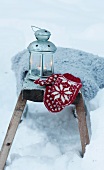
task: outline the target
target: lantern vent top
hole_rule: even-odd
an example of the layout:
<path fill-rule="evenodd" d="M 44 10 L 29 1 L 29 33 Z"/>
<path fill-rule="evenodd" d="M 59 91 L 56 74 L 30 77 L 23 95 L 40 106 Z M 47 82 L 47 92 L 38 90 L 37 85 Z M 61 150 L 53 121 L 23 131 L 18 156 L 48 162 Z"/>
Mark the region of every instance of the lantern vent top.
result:
<path fill-rule="evenodd" d="M 43 41 L 47 41 L 50 37 L 51 33 L 48 31 L 44 29 L 39 29 L 41 30 L 37 30 L 35 33 L 35 36 L 37 40 Z"/>
<path fill-rule="evenodd" d="M 35 36 L 37 40 L 32 42 L 32 43 L 29 44 L 28 48 L 29 52 L 37 52 L 44 53 L 48 52 L 53 53 L 55 52 L 57 48 L 56 47 L 52 42 L 48 41 L 49 37 L 50 39 L 51 33 L 45 29 L 40 29 L 35 32 L 34 30 L 34 32 Z"/>

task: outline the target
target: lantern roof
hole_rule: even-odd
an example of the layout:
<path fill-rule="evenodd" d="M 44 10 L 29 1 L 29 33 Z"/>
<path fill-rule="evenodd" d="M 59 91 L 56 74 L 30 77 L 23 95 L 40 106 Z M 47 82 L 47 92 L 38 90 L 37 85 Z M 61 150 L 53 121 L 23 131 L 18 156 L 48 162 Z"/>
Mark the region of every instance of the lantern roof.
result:
<path fill-rule="evenodd" d="M 51 33 L 48 31 L 44 29 L 40 29 L 35 32 L 35 36 L 37 40 L 32 42 L 32 43 L 29 44 L 28 48 L 29 52 L 33 52 L 31 51 L 38 52 L 42 52 L 40 53 L 44 52 L 42 53 L 47 52 L 54 53 L 55 52 L 57 48 L 56 47 L 52 42 L 48 41 L 48 40 L 50 37 Z"/>

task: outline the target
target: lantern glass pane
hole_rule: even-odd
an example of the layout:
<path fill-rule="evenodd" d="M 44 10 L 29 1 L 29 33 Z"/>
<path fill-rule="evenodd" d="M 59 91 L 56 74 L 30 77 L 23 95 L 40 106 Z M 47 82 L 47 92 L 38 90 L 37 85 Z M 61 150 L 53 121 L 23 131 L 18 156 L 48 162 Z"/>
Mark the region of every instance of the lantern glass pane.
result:
<path fill-rule="evenodd" d="M 53 74 L 53 55 L 51 54 L 44 54 L 43 57 L 43 77 L 47 77 Z"/>
<path fill-rule="evenodd" d="M 36 76 L 40 76 L 41 70 L 41 54 L 40 54 L 33 52 L 32 51 L 30 58 L 30 71 L 31 75 Z"/>

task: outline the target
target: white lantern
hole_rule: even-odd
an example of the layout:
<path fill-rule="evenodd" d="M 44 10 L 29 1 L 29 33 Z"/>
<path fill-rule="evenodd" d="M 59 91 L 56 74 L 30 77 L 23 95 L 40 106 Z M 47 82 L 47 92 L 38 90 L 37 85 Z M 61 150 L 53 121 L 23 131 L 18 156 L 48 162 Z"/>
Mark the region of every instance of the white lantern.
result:
<path fill-rule="evenodd" d="M 37 40 L 32 42 L 28 47 L 29 53 L 30 53 L 29 62 L 29 78 L 32 79 L 36 78 L 37 77 L 45 78 L 53 74 L 54 73 L 54 69 L 53 54 L 54 54 L 56 50 L 56 46 L 51 42 L 47 40 L 50 38 L 51 33 L 48 31 L 44 29 L 40 29 L 35 32 L 35 36 Z"/>

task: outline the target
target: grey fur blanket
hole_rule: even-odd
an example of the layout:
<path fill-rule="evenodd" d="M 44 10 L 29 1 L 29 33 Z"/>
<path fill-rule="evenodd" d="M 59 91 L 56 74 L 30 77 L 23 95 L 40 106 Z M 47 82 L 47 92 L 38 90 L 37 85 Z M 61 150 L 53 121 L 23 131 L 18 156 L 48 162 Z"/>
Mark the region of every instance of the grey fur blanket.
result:
<path fill-rule="evenodd" d="M 104 87 L 104 58 L 88 53 L 77 50 L 72 49 L 68 48 L 64 48 L 58 47 L 54 57 L 55 71 L 55 73 L 70 73 L 77 77 L 79 77 L 81 80 L 83 85 L 82 90 L 82 92 L 84 97 L 87 101 L 93 98 L 97 93 L 99 89 Z M 16 77 L 17 85 L 17 94 L 19 94 L 22 88 L 22 86 L 26 71 L 28 71 L 29 67 L 29 53 L 27 49 L 19 53 L 12 58 L 12 68 L 15 73 Z"/>

